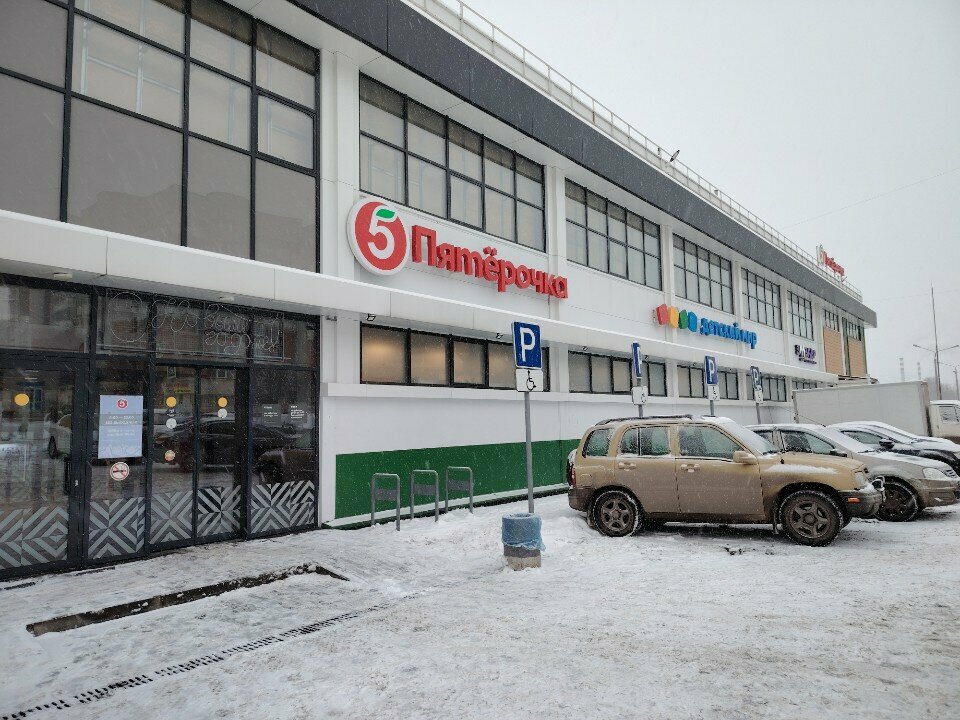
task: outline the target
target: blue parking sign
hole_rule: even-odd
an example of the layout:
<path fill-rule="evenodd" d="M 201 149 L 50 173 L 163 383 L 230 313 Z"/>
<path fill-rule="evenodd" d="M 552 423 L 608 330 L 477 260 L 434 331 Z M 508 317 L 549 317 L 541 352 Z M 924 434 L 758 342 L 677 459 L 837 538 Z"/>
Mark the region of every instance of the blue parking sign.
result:
<path fill-rule="evenodd" d="M 638 380 L 642 380 L 643 376 L 643 356 L 641 352 L 640 344 L 636 342 L 632 344 L 632 362 L 633 376 Z"/>
<path fill-rule="evenodd" d="M 516 368 L 542 369 L 542 353 L 540 339 L 540 329 L 538 325 L 530 323 L 513 322 L 513 345 L 515 354 Z"/>
<path fill-rule="evenodd" d="M 707 355 L 704 362 L 705 380 L 706 385 L 718 385 L 718 377 L 717 366 L 715 357 Z"/>
<path fill-rule="evenodd" d="M 752 379 L 753 389 L 755 390 L 759 390 L 762 388 L 761 379 L 761 374 L 759 368 L 755 366 L 751 366 L 750 370 Z"/>

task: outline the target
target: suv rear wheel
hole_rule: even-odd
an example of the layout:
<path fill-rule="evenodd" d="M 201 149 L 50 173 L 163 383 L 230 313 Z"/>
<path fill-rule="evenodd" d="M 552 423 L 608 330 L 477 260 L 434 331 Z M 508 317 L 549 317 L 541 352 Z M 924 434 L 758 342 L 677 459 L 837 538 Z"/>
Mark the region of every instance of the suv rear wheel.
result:
<path fill-rule="evenodd" d="M 905 522 L 914 520 L 920 512 L 919 500 L 913 490 L 903 483 L 889 480 L 885 485 L 885 499 L 877 513 L 878 518 L 885 521 L 898 522 Z"/>
<path fill-rule="evenodd" d="M 602 534 L 612 537 L 622 537 L 633 534 L 641 528 L 642 514 L 638 503 L 631 494 L 622 490 L 612 489 L 600 493 L 596 498 L 593 504 L 592 513 L 595 525 Z"/>
<path fill-rule="evenodd" d="M 844 516 L 837 504 L 830 496 L 823 492 L 814 490 L 800 490 L 790 494 L 782 501 L 780 514 L 782 529 L 796 542 L 803 545 L 818 547 L 827 545 L 835 539 L 844 525 Z"/>

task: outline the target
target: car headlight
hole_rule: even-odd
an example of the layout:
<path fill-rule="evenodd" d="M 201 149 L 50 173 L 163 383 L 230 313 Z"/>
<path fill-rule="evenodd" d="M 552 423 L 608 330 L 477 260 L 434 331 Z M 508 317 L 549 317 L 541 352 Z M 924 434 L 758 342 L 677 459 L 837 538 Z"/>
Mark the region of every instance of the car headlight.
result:
<path fill-rule="evenodd" d="M 869 484 L 867 481 L 865 472 L 860 471 L 856 471 L 854 475 L 855 486 L 859 489 Z"/>
<path fill-rule="evenodd" d="M 946 474 L 940 470 L 936 468 L 925 467 L 923 470 L 923 474 L 925 478 L 933 480 L 947 479 Z"/>

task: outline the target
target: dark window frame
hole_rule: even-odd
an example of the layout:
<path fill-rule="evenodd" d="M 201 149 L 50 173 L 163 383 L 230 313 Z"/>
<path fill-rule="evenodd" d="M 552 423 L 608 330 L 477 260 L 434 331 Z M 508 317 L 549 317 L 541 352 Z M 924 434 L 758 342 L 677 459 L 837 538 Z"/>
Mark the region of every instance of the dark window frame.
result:
<path fill-rule="evenodd" d="M 403 146 L 379 137 L 360 127 L 359 135 L 401 153 L 404 176 L 402 186 L 402 199 L 395 202 L 410 208 L 409 170 L 409 157 L 440 170 L 445 173 L 446 215 L 440 216 L 426 210 L 416 210 L 465 227 L 482 231 L 502 240 L 539 252 L 546 253 L 546 172 L 543 165 L 513 151 L 441 113 L 371 77 L 360 73 L 360 83 L 369 82 L 382 88 L 402 99 Z M 443 118 L 444 126 L 444 164 L 440 165 L 436 160 L 424 156 L 409 149 L 410 104 L 421 106 Z M 450 126 L 457 126 L 480 138 L 480 175 L 479 179 L 450 168 Z M 478 189 L 480 194 L 480 225 L 475 225 L 451 217 L 452 178 L 472 185 Z M 485 195 L 487 191 L 498 193 L 513 200 L 513 238 L 507 238 L 488 232 Z M 513 193 L 509 194 L 486 182 L 486 153 L 488 144 L 492 148 L 509 153 L 512 157 Z M 541 169 L 541 202 L 539 206 L 518 197 L 517 158 Z M 541 213 L 541 246 L 533 247 L 520 243 L 518 217 L 520 203 Z M 362 192 L 373 192 L 360 186 Z"/>
<path fill-rule="evenodd" d="M 632 390 L 622 391 L 615 391 L 615 374 L 613 368 L 614 360 L 629 363 L 633 362 L 627 357 L 575 351 L 568 351 L 568 355 L 576 355 L 588 358 L 588 368 L 589 374 L 588 378 L 589 390 L 573 390 L 569 392 L 580 394 L 597 394 L 625 396 L 630 394 Z M 668 384 L 666 378 L 666 363 L 662 361 L 644 359 L 643 366 L 644 378 L 648 385 L 648 397 L 668 397 Z M 610 360 L 610 385 L 611 391 L 607 392 L 593 389 L 594 385 L 592 367 L 589 358 L 598 357 Z M 649 385 L 649 368 L 651 364 L 660 366 L 663 370 L 664 382 L 664 394 L 651 392 Z M 633 383 L 632 370 L 631 366 L 631 383 Z"/>
<path fill-rule="evenodd" d="M 363 322 L 360 326 L 361 333 L 359 346 L 360 384 L 419 387 L 445 387 L 473 389 L 514 390 L 512 384 L 509 388 L 490 385 L 490 346 L 509 346 L 509 343 L 473 337 L 424 331 L 415 329 L 375 324 Z M 404 380 L 400 382 L 376 382 L 363 379 L 363 347 L 362 334 L 363 328 L 368 328 L 396 332 L 403 335 L 404 356 L 402 360 L 404 367 Z M 411 353 L 411 337 L 415 334 L 444 338 L 445 342 L 445 359 L 448 382 L 443 384 L 421 383 L 413 383 L 411 369 L 412 358 Z M 484 380 L 482 384 L 455 382 L 454 378 L 453 351 L 454 342 L 485 345 Z M 549 352 L 543 352 L 544 392 L 550 392 L 549 372 Z"/>
<path fill-rule="evenodd" d="M 314 183 L 314 236 L 315 272 L 320 272 L 321 242 L 320 194 L 321 189 L 319 140 L 321 99 L 320 86 L 320 51 L 232 6 L 216 1 L 228 11 L 251 24 L 251 38 L 249 44 L 251 56 L 250 79 L 244 79 L 191 57 L 190 36 L 192 14 L 188 2 L 183 13 L 184 46 L 178 50 L 115 24 L 95 14 L 80 9 L 74 1 L 41 0 L 67 10 L 65 46 L 65 73 L 63 87 L 0 66 L 0 74 L 57 92 L 64 97 L 61 154 L 59 221 L 67 222 L 69 187 L 71 108 L 73 101 L 86 102 L 129 117 L 179 133 L 182 137 L 180 203 L 180 246 L 190 247 L 187 234 L 189 163 L 188 145 L 191 137 L 250 157 L 250 206 L 249 210 L 250 258 L 256 259 L 256 162 L 263 161 L 311 177 Z M 179 59 L 182 64 L 183 80 L 182 84 L 180 125 L 170 124 L 80 93 L 73 89 L 73 51 L 76 18 L 83 18 Z M 251 96 L 250 121 L 250 147 L 245 149 L 191 131 L 189 127 L 190 73 L 192 64 L 249 88 Z M 258 36 L 260 32 L 276 35 L 312 54 L 314 61 L 314 108 L 310 108 L 256 85 L 256 58 L 258 46 Z M 311 119 L 312 169 L 258 151 L 258 126 L 258 104 L 261 96 L 308 115 Z"/>
<path fill-rule="evenodd" d="M 730 314 L 734 314 L 732 268 L 731 261 L 674 233 L 673 239 L 674 247 L 674 275 L 679 271 L 683 274 L 684 280 L 682 287 L 674 287 L 677 296 Z M 696 278 L 697 291 L 695 297 L 689 292 L 686 277 L 691 274 Z M 709 297 L 706 301 L 701 297 L 700 286 L 704 281 L 710 289 Z M 719 285 L 719 305 L 713 301 L 713 284 Z M 707 276 L 700 272 L 699 266 L 701 260 L 706 262 L 708 268 Z M 695 259 L 691 268 L 686 266 L 686 254 L 692 254 Z M 717 266 L 719 278 L 715 279 L 710 276 L 711 266 Z M 724 270 L 730 282 L 723 282 Z M 722 290 L 727 289 L 726 297 Z"/>
<path fill-rule="evenodd" d="M 814 328 L 812 302 L 811 300 L 791 291 L 789 292 L 791 327 L 791 334 L 811 340 L 814 340 Z"/>
<path fill-rule="evenodd" d="M 575 199 L 571 193 L 581 192 L 584 197 L 584 207 L 588 207 L 589 199 L 603 203 L 604 231 L 590 229 L 586 213 L 583 223 L 565 213 L 565 221 L 582 229 L 586 236 L 585 263 L 570 260 L 576 264 L 622 279 L 661 291 L 663 286 L 662 239 L 662 230 L 660 225 L 571 181 L 568 178 L 565 182 L 565 198 Z M 591 232 L 602 236 L 607 244 L 607 257 L 606 268 L 598 268 L 590 264 L 590 253 L 589 249 Z M 647 252 L 645 241 L 639 248 L 630 244 L 629 235 L 631 227 L 641 232 L 641 237 L 656 237 L 658 250 L 657 256 Z M 620 274 L 610 270 L 610 249 L 613 244 L 622 249 L 625 258 L 624 273 Z M 611 212 L 623 211 L 624 236 L 622 240 L 612 236 L 610 232 L 610 222 Z M 631 278 L 630 258 L 639 252 L 643 282 Z M 655 259 L 659 265 L 655 285 L 648 282 L 647 272 L 648 258 Z M 648 227 L 653 230 L 648 233 Z"/>
<path fill-rule="evenodd" d="M 839 313 L 834 312 L 824 307 L 824 327 L 840 332 L 841 332 L 841 322 Z"/>
<path fill-rule="evenodd" d="M 744 305 L 744 316 L 748 319 L 778 329 L 782 329 L 781 291 L 780 285 L 769 280 L 743 267 L 742 274 Z M 751 292 L 751 287 L 756 288 L 756 292 Z"/>

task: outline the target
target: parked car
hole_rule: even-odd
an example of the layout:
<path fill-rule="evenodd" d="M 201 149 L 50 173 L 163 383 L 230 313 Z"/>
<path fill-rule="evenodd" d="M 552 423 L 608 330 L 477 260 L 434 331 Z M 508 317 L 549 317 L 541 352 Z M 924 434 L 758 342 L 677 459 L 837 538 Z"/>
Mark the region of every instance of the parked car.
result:
<path fill-rule="evenodd" d="M 940 439 L 932 441 L 913 438 L 917 437 L 893 427 L 871 422 L 844 422 L 829 426 L 862 443 L 878 449 L 895 452 L 900 454 L 936 460 L 948 464 L 955 472 L 960 473 L 960 445 L 951 444 L 947 445 Z"/>
<path fill-rule="evenodd" d="M 878 421 L 862 421 L 860 424 L 872 426 L 897 433 L 912 441 L 925 441 L 947 449 L 960 450 L 960 445 L 949 439 L 937 437 L 917 435 L 906 430 Z M 938 404 L 938 400 L 932 404 Z"/>
<path fill-rule="evenodd" d="M 849 458 L 792 455 L 788 462 L 778 449 L 762 437 L 727 418 L 683 416 L 607 419 L 586 430 L 568 466 L 568 501 L 572 508 L 587 513 L 588 520 L 604 535 L 621 537 L 671 522 L 778 523 L 795 542 L 810 546 L 823 546 L 832 542 L 851 516 L 872 516 L 879 508 L 883 494 L 868 481 L 863 463 Z"/>
<path fill-rule="evenodd" d="M 881 519 L 889 521 L 909 521 L 914 519 L 926 508 L 950 505 L 960 502 L 960 481 L 956 472 L 940 461 L 901 455 L 876 449 L 860 442 L 836 429 L 809 424 L 794 424 L 785 423 L 747 426 L 752 430 L 774 444 L 783 452 L 849 457 L 866 464 L 868 478 L 880 489 L 884 490 L 884 500 L 876 515 Z"/>

